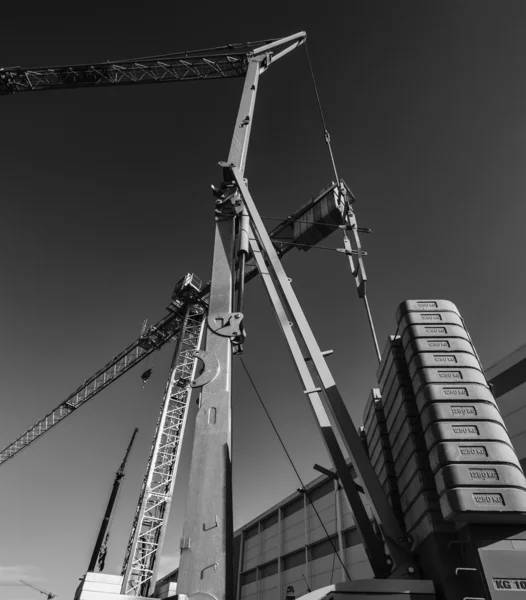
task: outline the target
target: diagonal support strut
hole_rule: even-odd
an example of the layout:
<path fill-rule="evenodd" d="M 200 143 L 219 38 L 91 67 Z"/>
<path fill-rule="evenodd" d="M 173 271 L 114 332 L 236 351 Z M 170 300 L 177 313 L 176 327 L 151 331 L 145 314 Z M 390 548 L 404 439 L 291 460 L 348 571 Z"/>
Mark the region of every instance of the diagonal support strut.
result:
<path fill-rule="evenodd" d="M 263 278 L 296 365 L 306 389 L 315 391 L 307 394 L 342 484 L 348 476 L 352 481 L 345 489 L 356 517 L 357 522 L 369 552 L 373 568 L 377 577 L 386 577 L 391 570 L 389 561 L 370 537 L 370 521 L 362 516 L 365 511 L 344 460 L 341 465 L 343 454 L 336 441 L 337 450 L 331 438 L 337 430 L 371 501 L 372 506 L 383 528 L 385 539 L 399 576 L 413 577 L 417 575 L 417 566 L 412 556 L 408 540 L 400 526 L 366 454 L 359 436 L 321 351 L 288 279 L 253 200 L 242 174 L 235 164 L 228 164 L 251 220 L 251 245 Z"/>

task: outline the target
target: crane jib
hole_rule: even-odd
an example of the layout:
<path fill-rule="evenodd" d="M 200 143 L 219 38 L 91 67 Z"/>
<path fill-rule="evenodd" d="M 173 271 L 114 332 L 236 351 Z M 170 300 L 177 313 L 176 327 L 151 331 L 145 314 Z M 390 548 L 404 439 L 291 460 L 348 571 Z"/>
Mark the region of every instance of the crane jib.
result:
<path fill-rule="evenodd" d="M 162 61 L 157 60 L 142 62 L 75 66 L 56 68 L 26 69 L 17 68 L 0 70 L 0 95 L 8 95 L 16 92 L 46 90 L 65 88 L 74 88 L 129 85 L 134 84 L 155 83 L 240 77 L 246 73 L 246 60 L 244 56 L 229 56 L 214 60 L 205 57 L 191 60 L 182 59 Z"/>
<path fill-rule="evenodd" d="M 159 83 L 244 77 L 248 71 L 249 58 L 255 55 L 264 55 L 269 63 L 272 57 L 276 60 L 306 40 L 304 31 L 286 38 L 238 44 L 231 44 L 221 47 L 138 58 L 87 64 L 28 68 L 18 67 L 0 68 L 0 95 L 10 95 L 17 92 L 40 91 L 59 89 L 65 89 Z M 279 49 L 290 43 L 289 47 L 273 55 L 274 49 Z"/>

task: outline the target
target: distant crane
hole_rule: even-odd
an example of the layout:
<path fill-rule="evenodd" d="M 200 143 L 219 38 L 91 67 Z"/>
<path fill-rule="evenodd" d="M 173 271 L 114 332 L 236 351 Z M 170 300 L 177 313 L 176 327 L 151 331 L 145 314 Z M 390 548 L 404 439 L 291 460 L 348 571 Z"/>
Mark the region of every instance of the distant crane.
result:
<path fill-rule="evenodd" d="M 125 474 L 125 469 L 130 451 L 139 428 L 135 428 L 125 454 L 122 462 L 116 474 L 111 494 L 95 545 L 91 559 L 88 567 L 88 571 L 95 571 L 98 561 L 100 572 L 104 567 L 105 559 L 107 548 L 107 531 L 113 512 L 120 486 Z"/>
<path fill-rule="evenodd" d="M 42 594 L 47 595 L 47 600 L 52 600 L 57 597 L 56 595 L 50 592 L 41 589 L 37 587 L 22 580 L 20 580 L 21 583 L 25 585 L 34 589 Z"/>

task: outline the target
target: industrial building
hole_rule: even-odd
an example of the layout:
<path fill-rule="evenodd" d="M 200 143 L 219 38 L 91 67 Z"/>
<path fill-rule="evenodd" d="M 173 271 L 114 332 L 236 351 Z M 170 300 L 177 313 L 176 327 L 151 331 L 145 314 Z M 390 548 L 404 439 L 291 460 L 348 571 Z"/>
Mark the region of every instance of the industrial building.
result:
<path fill-rule="evenodd" d="M 306 485 L 307 494 L 300 489 L 272 507 L 236 531 L 234 535 L 235 600 L 261 600 L 283 598 L 287 597 L 287 591 L 292 585 L 295 597 L 331 584 L 348 580 L 372 578 L 373 574 L 346 497 L 335 478 L 322 475 Z M 161 597 L 169 590 L 168 584 L 177 581 L 178 570 L 176 570 L 157 581 L 156 596 Z M 372 519 L 372 512 L 365 496 L 363 496 L 365 508 Z M 334 547 L 343 561 L 335 556 Z M 327 531 L 320 525 L 320 517 Z"/>
<path fill-rule="evenodd" d="M 491 366 L 486 371 L 486 375 L 491 384 L 511 439 L 516 452 L 521 462 L 522 468 L 526 471 L 526 345 L 523 345 Z"/>

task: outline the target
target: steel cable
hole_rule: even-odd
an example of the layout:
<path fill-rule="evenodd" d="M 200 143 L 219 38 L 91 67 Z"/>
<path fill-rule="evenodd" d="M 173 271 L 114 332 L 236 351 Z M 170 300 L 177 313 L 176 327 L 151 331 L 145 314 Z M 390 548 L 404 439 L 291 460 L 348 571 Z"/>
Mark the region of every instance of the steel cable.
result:
<path fill-rule="evenodd" d="M 350 575 L 344 563 L 341 558 L 337 549 L 322 520 L 320 515 L 311 499 L 309 494 L 289 453 L 273 421 L 253 380 L 243 359 L 240 356 L 240 361 L 256 395 L 277 437 L 301 485 L 301 490 L 307 497 L 320 522 L 321 525 L 326 535 L 326 539 L 330 542 L 335 554 L 338 558 L 341 565 L 350 581 L 351 581 Z"/>

